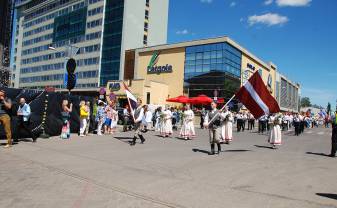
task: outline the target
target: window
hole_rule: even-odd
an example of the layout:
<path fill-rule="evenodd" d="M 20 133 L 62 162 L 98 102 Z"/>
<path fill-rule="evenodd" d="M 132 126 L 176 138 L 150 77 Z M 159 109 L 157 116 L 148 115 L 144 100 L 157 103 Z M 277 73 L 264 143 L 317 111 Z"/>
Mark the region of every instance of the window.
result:
<path fill-rule="evenodd" d="M 147 92 L 147 94 L 146 103 L 148 104 L 152 103 L 150 101 L 150 92 Z"/>
<path fill-rule="evenodd" d="M 151 0 L 146 0 L 146 6 L 149 7 L 150 1 Z"/>

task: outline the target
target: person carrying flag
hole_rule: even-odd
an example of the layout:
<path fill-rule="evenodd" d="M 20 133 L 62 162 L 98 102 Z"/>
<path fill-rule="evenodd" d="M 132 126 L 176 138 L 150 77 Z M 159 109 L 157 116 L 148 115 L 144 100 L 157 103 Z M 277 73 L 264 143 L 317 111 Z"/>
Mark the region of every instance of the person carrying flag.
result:
<path fill-rule="evenodd" d="M 145 139 L 142 134 L 141 123 L 144 117 L 144 109 L 142 105 L 142 101 L 139 97 L 137 100 L 137 107 L 134 112 L 134 129 L 135 131 L 133 139 L 130 145 L 133 146 L 136 144 L 137 136 L 138 136 L 141 141 L 141 143 L 142 145 L 145 141 Z"/>
<path fill-rule="evenodd" d="M 218 151 L 217 154 L 220 154 L 221 150 L 220 138 L 221 130 L 221 119 L 219 110 L 217 108 L 217 104 L 213 101 L 211 104 L 211 106 L 212 110 L 207 113 L 205 117 L 204 123 L 204 127 L 209 129 L 209 137 L 211 148 L 211 152 L 208 154 L 213 155 L 215 154 L 215 144 L 217 144 Z"/>

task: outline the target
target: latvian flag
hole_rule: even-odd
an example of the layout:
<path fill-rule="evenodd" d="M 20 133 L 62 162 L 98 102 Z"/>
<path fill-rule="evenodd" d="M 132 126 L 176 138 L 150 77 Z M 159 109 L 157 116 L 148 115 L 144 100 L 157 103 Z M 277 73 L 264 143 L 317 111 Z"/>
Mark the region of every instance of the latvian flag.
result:
<path fill-rule="evenodd" d="M 264 83 L 258 72 L 255 72 L 252 76 L 239 90 L 236 94 L 236 98 L 247 107 L 248 110 L 253 114 L 255 118 L 259 118 L 264 115 L 268 115 L 268 114 L 280 112 L 280 109 L 278 103 L 270 93 Z"/>
<path fill-rule="evenodd" d="M 124 82 L 123 83 L 127 98 L 131 113 L 132 113 L 133 116 L 134 114 L 134 112 L 137 107 L 137 99 L 135 97 L 128 88 Z"/>

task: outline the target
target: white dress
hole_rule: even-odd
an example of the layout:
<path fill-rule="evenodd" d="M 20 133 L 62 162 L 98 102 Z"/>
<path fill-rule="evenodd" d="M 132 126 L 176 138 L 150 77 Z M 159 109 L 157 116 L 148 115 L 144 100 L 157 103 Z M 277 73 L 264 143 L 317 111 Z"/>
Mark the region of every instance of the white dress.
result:
<path fill-rule="evenodd" d="M 113 109 L 112 112 L 112 118 L 110 126 L 114 132 L 116 130 L 118 123 L 118 113 L 117 111 Z"/>
<path fill-rule="evenodd" d="M 172 126 L 172 122 L 171 117 L 172 119 L 172 114 L 170 110 L 164 110 L 162 114 L 163 119 L 162 123 L 161 132 L 160 132 L 163 137 L 168 136 L 172 134 L 173 133 Z"/>
<path fill-rule="evenodd" d="M 232 113 L 227 111 L 228 112 L 221 113 L 221 117 L 224 119 L 225 119 L 222 124 L 221 129 L 221 137 L 222 141 L 228 142 L 232 141 L 233 137 L 232 135 L 233 127 L 233 118 Z"/>
<path fill-rule="evenodd" d="M 280 125 L 279 124 L 283 121 L 281 120 L 283 119 L 272 116 L 270 118 L 270 122 L 272 126 L 271 130 L 269 135 L 268 142 L 273 145 L 281 145 L 282 143 L 282 138 Z M 278 119 L 278 121 L 275 120 Z"/>
<path fill-rule="evenodd" d="M 195 133 L 194 122 L 193 123 L 194 118 L 194 114 L 192 110 L 187 110 L 183 112 L 183 120 L 182 127 L 180 132 L 180 136 L 186 139 L 189 138 L 191 138 L 190 139 L 195 137 Z"/>
<path fill-rule="evenodd" d="M 163 123 L 161 117 L 162 112 L 158 112 L 160 111 L 156 112 L 155 117 L 156 115 L 156 118 L 155 131 L 160 132 L 161 132 L 162 124 Z"/>

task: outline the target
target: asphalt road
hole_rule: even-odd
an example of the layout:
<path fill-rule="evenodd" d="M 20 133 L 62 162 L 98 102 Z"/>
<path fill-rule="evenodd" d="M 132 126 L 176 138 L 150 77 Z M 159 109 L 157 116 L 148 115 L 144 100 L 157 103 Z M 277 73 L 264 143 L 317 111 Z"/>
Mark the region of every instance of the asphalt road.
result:
<path fill-rule="evenodd" d="M 0 208 L 7 208 L 85 208 L 117 208 L 187 207 L 214 208 L 230 207 L 239 208 L 256 207 L 260 208 L 301 207 L 337 207 L 337 158 L 330 158 L 325 155 L 329 153 L 330 147 L 331 129 L 318 128 L 320 129 L 307 129 L 305 133 L 299 137 L 295 137 L 292 132 L 286 132 L 283 136 L 284 144 L 277 150 L 270 149 L 267 143 L 267 136 L 249 132 L 234 133 L 234 142 L 230 145 L 223 145 L 223 151 L 220 155 L 208 156 L 209 146 L 206 130 L 197 129 L 197 138 L 192 141 L 186 141 L 175 138 L 159 138 L 156 132 L 149 132 L 145 135 L 146 143 L 131 147 L 127 142 L 131 139 L 132 133 L 117 133 L 112 136 L 92 136 L 81 138 L 75 135 L 69 140 L 62 140 L 58 138 L 39 139 L 37 143 L 21 142 L 10 149 L 0 149 Z"/>

